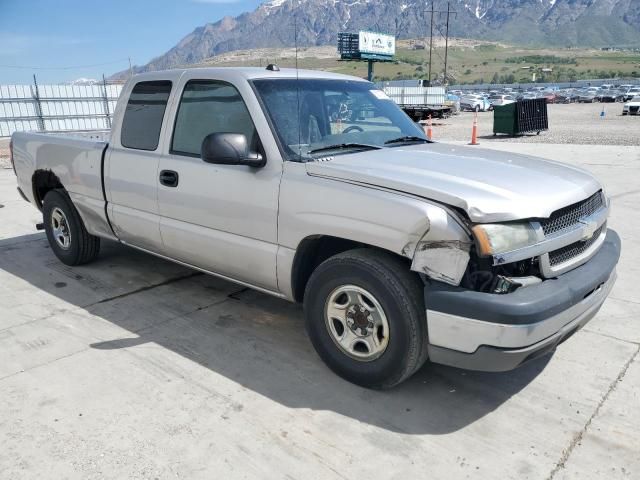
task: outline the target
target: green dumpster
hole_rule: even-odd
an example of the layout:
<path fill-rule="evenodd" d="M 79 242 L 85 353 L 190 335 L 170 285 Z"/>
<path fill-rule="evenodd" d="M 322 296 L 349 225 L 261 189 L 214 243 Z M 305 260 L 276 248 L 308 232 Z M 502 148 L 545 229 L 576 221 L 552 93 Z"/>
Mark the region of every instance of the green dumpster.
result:
<path fill-rule="evenodd" d="M 533 132 L 539 133 L 544 130 L 548 130 L 548 120 L 546 100 L 545 98 L 524 100 L 494 108 L 494 124 L 493 129 L 494 135 L 501 133 L 513 136 Z"/>

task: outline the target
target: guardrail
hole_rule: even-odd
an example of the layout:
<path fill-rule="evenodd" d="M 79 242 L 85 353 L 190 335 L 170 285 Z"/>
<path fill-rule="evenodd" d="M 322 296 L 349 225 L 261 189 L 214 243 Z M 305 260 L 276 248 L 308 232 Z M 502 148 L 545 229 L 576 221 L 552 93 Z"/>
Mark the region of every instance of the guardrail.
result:
<path fill-rule="evenodd" d="M 110 129 L 112 116 L 119 96 L 122 90 L 122 85 L 105 83 L 94 85 L 39 85 L 34 77 L 34 85 L 0 85 L 0 137 L 10 136 L 14 131 L 37 131 L 44 132 L 104 130 Z"/>

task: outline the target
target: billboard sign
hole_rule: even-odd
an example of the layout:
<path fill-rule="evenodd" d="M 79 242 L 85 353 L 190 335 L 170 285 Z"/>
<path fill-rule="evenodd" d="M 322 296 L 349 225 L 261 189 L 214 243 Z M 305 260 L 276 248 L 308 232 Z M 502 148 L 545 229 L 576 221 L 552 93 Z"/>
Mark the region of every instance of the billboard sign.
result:
<path fill-rule="evenodd" d="M 365 31 L 359 31 L 359 52 L 365 54 L 376 54 L 390 57 L 395 55 L 395 37 L 390 35 Z"/>

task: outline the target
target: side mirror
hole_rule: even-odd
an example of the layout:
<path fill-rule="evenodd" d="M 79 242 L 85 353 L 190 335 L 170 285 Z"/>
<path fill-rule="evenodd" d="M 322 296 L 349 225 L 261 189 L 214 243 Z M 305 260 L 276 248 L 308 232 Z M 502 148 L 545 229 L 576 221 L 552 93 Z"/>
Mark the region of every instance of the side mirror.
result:
<path fill-rule="evenodd" d="M 204 138 L 201 148 L 201 157 L 204 162 L 215 164 L 234 165 L 245 165 L 253 167 L 261 167 L 265 165 L 265 161 L 261 154 L 250 152 L 247 139 L 244 134 L 230 133 L 212 133 Z"/>

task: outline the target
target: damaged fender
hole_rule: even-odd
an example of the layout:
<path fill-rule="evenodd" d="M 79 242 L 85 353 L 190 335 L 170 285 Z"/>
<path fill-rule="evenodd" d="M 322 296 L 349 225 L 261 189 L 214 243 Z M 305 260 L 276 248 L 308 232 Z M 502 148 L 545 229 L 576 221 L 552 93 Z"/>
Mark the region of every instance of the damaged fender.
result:
<path fill-rule="evenodd" d="M 469 253 L 472 243 L 469 230 L 458 220 L 444 209 L 439 209 L 434 218 L 430 218 L 430 225 L 429 229 L 413 249 L 411 270 L 424 274 L 432 279 L 456 286 L 459 285 L 466 270 L 469 260 Z"/>

